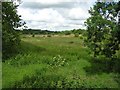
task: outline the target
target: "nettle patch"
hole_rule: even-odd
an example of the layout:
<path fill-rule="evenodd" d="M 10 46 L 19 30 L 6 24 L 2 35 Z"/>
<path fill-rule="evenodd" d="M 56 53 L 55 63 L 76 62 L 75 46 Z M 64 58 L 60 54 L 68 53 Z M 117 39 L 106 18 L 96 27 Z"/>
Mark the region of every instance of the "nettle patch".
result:
<path fill-rule="evenodd" d="M 52 62 L 50 64 L 51 67 L 59 67 L 63 66 L 68 65 L 67 59 L 66 59 L 62 56 L 60 55 L 58 55 L 52 58 Z"/>

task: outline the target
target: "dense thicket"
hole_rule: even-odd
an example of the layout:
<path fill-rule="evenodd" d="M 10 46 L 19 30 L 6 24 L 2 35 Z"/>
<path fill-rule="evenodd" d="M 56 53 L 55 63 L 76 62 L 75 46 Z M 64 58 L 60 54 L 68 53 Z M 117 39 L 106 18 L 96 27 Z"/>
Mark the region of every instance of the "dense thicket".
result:
<path fill-rule="evenodd" d="M 92 17 L 89 17 L 85 23 L 87 27 L 87 44 L 89 48 L 90 48 L 93 53 L 93 55 L 95 58 L 99 58 L 100 59 L 102 57 L 106 58 L 110 60 L 109 63 L 111 68 L 109 69 L 113 68 L 114 64 L 120 62 L 118 59 L 120 58 L 116 54 L 119 49 L 120 49 L 119 44 L 120 46 L 120 39 L 119 37 L 120 33 L 119 26 L 117 22 L 117 18 L 116 20 L 118 13 L 119 9 L 118 8 L 120 7 L 118 3 L 112 2 L 95 2 L 97 3 L 93 6 L 94 7 L 90 9 L 89 12 L 91 16 Z M 117 66 L 115 67 L 120 67 L 118 66 Z"/>
<path fill-rule="evenodd" d="M 18 52 L 18 49 L 20 44 L 20 40 L 19 35 L 15 30 L 17 28 L 22 26 L 23 24 L 21 20 L 19 15 L 17 14 L 17 10 L 16 10 L 18 6 L 14 4 L 12 3 L 14 2 L 2 2 L 2 53 L 3 59 L 7 58 L 14 54 Z"/>

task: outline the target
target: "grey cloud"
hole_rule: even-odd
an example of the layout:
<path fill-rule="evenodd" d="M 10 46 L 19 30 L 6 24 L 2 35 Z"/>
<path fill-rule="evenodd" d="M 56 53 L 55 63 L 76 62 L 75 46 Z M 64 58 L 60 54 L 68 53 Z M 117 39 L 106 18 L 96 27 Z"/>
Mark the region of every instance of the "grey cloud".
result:
<path fill-rule="evenodd" d="M 84 2 L 78 2 L 78 3 L 71 1 L 73 2 L 63 2 L 50 4 L 45 4 L 38 2 L 23 2 L 21 6 L 21 7 L 26 8 L 37 9 L 50 8 L 72 8 L 78 6 L 83 6 L 88 3 Z"/>
<path fill-rule="evenodd" d="M 49 8 L 70 8 L 74 6 L 74 2 L 65 2 L 54 4 L 44 4 L 37 2 L 25 2 L 27 3 L 23 3 L 21 6 L 21 7 L 26 8 L 38 9 Z"/>
<path fill-rule="evenodd" d="M 73 16 L 69 17 L 69 12 L 72 8 L 81 7 L 82 9 L 87 11 L 89 9 L 90 5 L 89 6 L 87 2 L 80 2 L 72 1 L 70 2 L 64 2 L 49 4 L 45 4 L 38 2 L 23 2 L 20 6 L 20 8 L 26 9 L 27 8 L 31 11 L 32 9 L 33 13 L 32 11 L 31 14 L 38 13 L 38 10 L 48 8 L 48 9 L 50 8 L 55 10 L 60 14 L 62 15 L 65 20 L 64 23 L 59 23 L 59 25 L 53 26 L 54 27 L 50 30 L 63 30 L 72 29 L 76 28 L 75 29 L 79 28 L 84 27 L 84 22 L 86 19 L 86 17 L 79 17 L 77 18 Z M 50 29 L 49 25 L 52 25 L 50 26 L 54 25 L 55 22 L 48 20 L 41 20 L 37 19 L 39 20 L 26 20 L 26 24 L 27 23 L 29 27 L 34 28 L 39 27 L 37 28 L 44 29 L 45 29 L 45 28 L 49 30 Z M 53 18 L 54 20 L 54 17 Z"/>

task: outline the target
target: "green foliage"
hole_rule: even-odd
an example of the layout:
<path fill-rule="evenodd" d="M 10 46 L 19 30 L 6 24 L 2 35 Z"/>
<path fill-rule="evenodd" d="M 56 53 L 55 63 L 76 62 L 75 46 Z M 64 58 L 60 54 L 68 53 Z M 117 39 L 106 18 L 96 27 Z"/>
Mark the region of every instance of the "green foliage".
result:
<path fill-rule="evenodd" d="M 68 31 L 63 32 L 66 34 L 64 35 L 70 35 L 72 33 Z"/>
<path fill-rule="evenodd" d="M 43 68 L 40 72 L 40 70 L 36 70 L 36 73 L 32 76 L 31 77 L 28 75 L 24 76 L 23 80 L 15 83 L 13 87 L 12 85 L 12 88 L 79 88 L 83 89 L 90 88 L 113 88 L 109 85 L 110 86 L 106 86 L 106 83 L 96 82 L 95 78 L 96 79 L 99 77 L 95 76 L 93 79 L 93 77 L 89 78 L 86 78 L 77 74 L 76 73 L 74 70 L 74 74 L 71 75 L 71 77 L 67 78 L 65 76 L 57 74 L 50 72 L 50 70 L 47 70 L 47 73 L 45 68 Z M 91 82 L 92 79 L 95 80 Z M 48 73 L 49 71 L 49 75 Z"/>
<path fill-rule="evenodd" d="M 49 34 L 48 33 L 47 37 L 51 37 L 53 35 Z"/>
<path fill-rule="evenodd" d="M 119 46 L 118 39 L 114 36 L 117 28 L 116 22 L 116 18 L 115 20 L 117 13 L 116 13 L 114 8 L 116 5 L 117 4 L 113 2 L 107 3 L 109 2 L 104 3 L 106 2 L 97 2 L 95 6 L 94 4 L 94 7 L 89 10 L 89 12 L 91 15 L 91 17 L 87 19 L 86 25 L 88 30 L 87 31 L 87 39 L 88 45 L 94 53 L 94 57 L 101 55 L 104 55 L 109 58 L 113 58 L 116 52 L 119 48 Z"/>
<path fill-rule="evenodd" d="M 2 45 L 3 59 L 7 58 L 14 54 L 18 52 L 18 49 L 20 45 L 20 39 L 19 34 L 14 30 L 17 28 L 22 26 L 23 24 L 21 21 L 20 17 L 21 16 L 17 15 L 17 9 L 16 11 L 17 6 L 11 2 L 2 2 L 2 42 L 3 40 Z"/>
<path fill-rule="evenodd" d="M 63 66 L 68 64 L 66 59 L 59 55 L 55 57 L 53 57 L 53 60 L 50 64 L 51 67 L 55 68 Z"/>
<path fill-rule="evenodd" d="M 88 61 L 92 61 L 92 58 L 88 55 L 89 49 L 84 47 L 83 44 L 83 40 L 75 37 L 53 37 L 49 38 L 45 37 L 32 37 L 26 36 L 26 38 L 22 38 L 21 47 L 20 53 L 16 56 L 2 63 L 2 76 L 3 74 L 2 81 L 3 89 L 6 88 L 49 88 L 99 88 L 118 88 L 119 84 L 119 72 L 118 74 L 111 72 L 110 73 L 106 72 L 106 70 L 105 63 L 102 64 L 97 61 L 99 63 L 91 63 Z M 75 42 L 71 44 L 68 42 L 73 42 L 73 41 Z M 119 52 L 118 55 L 119 57 Z"/>
<path fill-rule="evenodd" d="M 84 38 L 81 34 L 80 37 L 79 35 L 80 39 L 84 39 Z"/>
<path fill-rule="evenodd" d="M 77 33 L 74 34 L 75 37 L 79 37 L 79 34 Z"/>
<path fill-rule="evenodd" d="M 32 37 L 35 37 L 35 34 L 33 32 Z"/>

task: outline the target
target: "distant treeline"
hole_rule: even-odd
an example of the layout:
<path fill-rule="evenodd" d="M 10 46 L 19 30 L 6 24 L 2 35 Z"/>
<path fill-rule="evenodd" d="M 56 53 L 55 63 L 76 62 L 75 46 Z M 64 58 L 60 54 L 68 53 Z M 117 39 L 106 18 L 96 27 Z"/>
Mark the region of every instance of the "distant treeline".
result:
<path fill-rule="evenodd" d="M 23 34 L 46 34 L 59 33 L 56 31 L 52 31 L 46 30 L 34 29 L 23 29 L 22 33 L 23 31 Z"/>
<path fill-rule="evenodd" d="M 71 30 L 59 31 L 51 31 L 47 30 L 35 29 L 25 29 L 21 30 L 17 30 L 17 31 L 22 33 L 23 34 L 37 34 L 35 35 L 39 34 L 37 35 L 41 34 L 43 35 L 50 34 L 54 34 L 52 35 L 57 34 L 66 34 L 64 35 L 77 34 L 75 33 L 80 34 L 82 34 L 86 32 L 86 30 L 82 29 L 75 29 Z"/>

